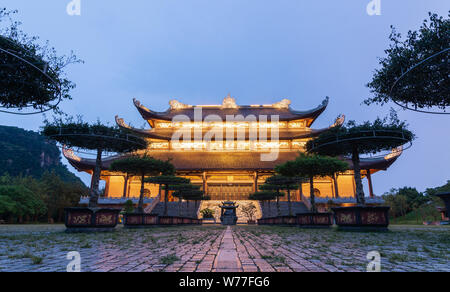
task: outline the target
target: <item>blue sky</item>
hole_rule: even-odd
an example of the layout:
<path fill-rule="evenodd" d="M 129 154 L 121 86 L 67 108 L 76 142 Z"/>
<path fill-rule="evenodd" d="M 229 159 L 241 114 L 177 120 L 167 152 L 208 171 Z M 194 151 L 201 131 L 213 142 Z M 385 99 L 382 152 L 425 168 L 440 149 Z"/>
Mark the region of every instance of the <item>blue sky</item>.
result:
<path fill-rule="evenodd" d="M 340 112 L 357 121 L 371 120 L 388 114 L 390 107 L 366 106 L 360 103 L 371 94 L 365 85 L 369 82 L 374 69 L 378 66 L 377 57 L 382 57 L 387 46 L 391 23 L 403 34 L 410 29 L 417 29 L 430 11 L 446 16 L 450 8 L 450 2 L 445 0 L 382 0 L 382 16 L 369 16 L 365 10 L 370 0 L 182 0 L 135 0 L 131 1 L 81 0 L 81 16 L 68 16 L 65 7 L 71 0 L 2 0 L 1 6 L 19 10 L 24 31 L 50 41 L 61 55 L 73 50 L 86 64 L 70 66 L 68 75 L 78 86 L 72 93 L 73 100 L 64 102 L 62 109 L 71 115 L 82 114 L 86 120 L 94 121 L 98 118 L 105 122 L 114 123 L 114 117 L 117 113 L 135 126 L 143 126 L 144 122 L 132 104 L 132 97 L 141 100 L 146 106 L 155 110 L 167 110 L 169 100 L 175 98 L 190 104 L 218 104 L 229 93 L 237 99 L 238 104 L 269 104 L 285 98 L 291 99 L 293 108 L 301 110 L 315 107 L 328 95 L 331 99 L 328 109 L 313 126 L 317 128 L 329 126 Z M 381 172 L 373 176 L 375 193 L 379 195 L 393 187 L 412 186 L 420 189 L 441 185 L 450 179 L 449 124 L 449 117 L 414 113 L 399 110 L 399 118 L 407 120 L 418 139 L 387 172 Z M 42 123 L 43 116 L 23 117 L 0 115 L 0 124 L 37 130 Z M 87 182 L 88 175 L 79 174 Z"/>

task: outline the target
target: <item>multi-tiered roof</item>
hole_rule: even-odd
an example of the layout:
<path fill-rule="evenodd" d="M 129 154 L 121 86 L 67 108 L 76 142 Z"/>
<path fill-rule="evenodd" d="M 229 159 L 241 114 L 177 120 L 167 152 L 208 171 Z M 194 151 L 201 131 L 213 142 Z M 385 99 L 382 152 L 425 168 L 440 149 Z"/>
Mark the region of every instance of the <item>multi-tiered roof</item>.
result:
<path fill-rule="evenodd" d="M 339 117 L 329 128 L 321 129 L 310 129 L 313 123 L 327 107 L 329 101 L 328 97 L 316 108 L 306 111 L 295 111 L 290 106 L 291 102 L 286 99 L 272 105 L 258 105 L 238 106 L 233 98 L 227 96 L 221 105 L 195 106 L 187 105 L 174 100 L 170 102 L 170 108 L 164 112 L 158 112 L 148 109 L 137 100 L 133 101 L 141 116 L 150 124 L 150 130 L 132 128 L 123 119 L 116 117 L 117 124 L 121 127 L 148 138 L 150 145 L 149 153 L 155 158 L 164 160 L 170 159 L 178 171 L 232 171 L 236 170 L 267 171 L 272 171 L 276 165 L 294 159 L 299 151 L 304 151 L 304 146 L 308 140 L 333 127 L 341 126 L 344 122 L 344 116 Z M 264 128 L 269 143 L 257 143 L 258 147 L 252 148 L 227 147 L 227 142 L 220 146 L 213 149 L 204 147 L 184 149 L 175 149 L 172 144 L 172 138 L 176 132 L 184 131 L 193 142 L 200 132 L 202 138 L 214 128 L 216 132 L 223 131 L 222 135 L 223 139 L 230 138 L 230 127 L 233 133 L 232 140 L 236 141 L 235 147 L 243 137 L 237 133 L 244 134 L 244 145 L 252 138 L 255 132 L 260 139 L 260 130 L 253 132 L 256 128 Z M 385 157 L 361 160 L 361 168 L 375 171 L 388 168 L 402 152 L 396 151 Z M 95 164 L 95 160 L 79 158 L 69 151 L 65 149 L 64 154 L 71 164 L 79 170 L 90 172 Z M 262 161 L 261 154 L 269 152 L 273 146 L 270 141 L 274 122 L 277 126 L 278 159 L 274 161 Z M 117 156 L 104 159 L 103 167 L 106 171 L 110 164 L 121 156 Z M 229 123 L 227 119 L 231 116 L 240 117 L 244 120 Z"/>

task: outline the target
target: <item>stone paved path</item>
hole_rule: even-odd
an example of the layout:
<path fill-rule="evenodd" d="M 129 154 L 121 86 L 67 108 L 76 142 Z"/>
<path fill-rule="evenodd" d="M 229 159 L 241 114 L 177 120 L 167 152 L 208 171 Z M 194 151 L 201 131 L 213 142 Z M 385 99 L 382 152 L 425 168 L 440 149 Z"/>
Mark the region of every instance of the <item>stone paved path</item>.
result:
<path fill-rule="evenodd" d="M 381 256 L 381 271 L 450 271 L 450 227 L 392 226 L 389 233 L 380 233 L 339 232 L 335 230 L 310 230 L 293 227 L 249 226 L 236 226 L 229 228 L 211 226 L 160 227 L 143 230 L 127 230 L 120 227 L 113 233 L 89 234 L 64 234 L 64 226 L 50 225 L 37 226 L 33 225 L 11 226 L 0 225 L 0 272 L 5 271 L 67 271 L 67 252 L 76 251 L 81 255 L 81 271 L 110 272 L 154 272 L 158 271 L 173 272 L 193 272 L 230 271 L 256 272 L 289 271 L 295 272 L 312 271 L 365 271 L 368 263 L 366 256 L 371 251 L 378 251 Z"/>
<path fill-rule="evenodd" d="M 241 272 L 243 271 L 239 260 L 237 251 L 235 243 L 234 244 L 233 233 L 231 227 L 227 227 L 226 231 L 224 233 L 218 253 L 216 257 L 214 265 L 213 272 Z"/>

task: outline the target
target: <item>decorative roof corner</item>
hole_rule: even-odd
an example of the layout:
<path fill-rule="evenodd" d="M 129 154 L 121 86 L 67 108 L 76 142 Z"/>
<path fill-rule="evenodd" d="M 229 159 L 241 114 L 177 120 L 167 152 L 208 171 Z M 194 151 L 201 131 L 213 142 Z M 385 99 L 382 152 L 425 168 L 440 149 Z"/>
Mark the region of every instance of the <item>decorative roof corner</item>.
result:
<path fill-rule="evenodd" d="M 132 127 L 130 125 L 126 124 L 123 118 L 119 118 L 118 114 L 117 116 L 116 114 L 115 119 L 116 123 L 119 127 L 127 129 L 130 129 L 131 131 Z"/>
<path fill-rule="evenodd" d="M 224 98 L 222 106 L 222 109 L 236 109 L 238 108 L 238 104 L 237 106 L 235 98 L 231 97 L 229 93 L 228 96 Z"/>
<path fill-rule="evenodd" d="M 345 118 L 346 118 L 344 114 L 341 114 L 336 120 L 334 124 L 331 127 L 331 128 L 340 127 L 344 124 L 345 120 Z"/>
<path fill-rule="evenodd" d="M 387 154 L 384 158 L 386 160 L 396 159 L 397 158 L 402 155 L 403 151 L 403 146 L 399 146 L 399 147 L 392 149 L 391 153 Z"/>
<path fill-rule="evenodd" d="M 62 152 L 64 157 L 69 160 L 76 161 L 82 161 L 82 158 L 79 157 L 75 155 L 74 151 L 70 148 L 67 148 L 66 145 L 63 145 Z"/>
<path fill-rule="evenodd" d="M 281 109 L 289 109 L 291 104 L 291 101 L 288 99 L 283 99 L 283 100 L 279 102 L 272 105 L 274 108 Z"/>

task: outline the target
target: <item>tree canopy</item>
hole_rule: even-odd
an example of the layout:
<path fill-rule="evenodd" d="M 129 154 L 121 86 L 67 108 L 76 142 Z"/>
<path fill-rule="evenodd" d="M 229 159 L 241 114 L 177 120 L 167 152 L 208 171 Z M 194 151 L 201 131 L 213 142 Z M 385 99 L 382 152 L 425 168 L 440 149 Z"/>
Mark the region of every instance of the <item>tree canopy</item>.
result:
<path fill-rule="evenodd" d="M 101 150 L 107 152 L 120 152 L 118 153 L 130 152 L 141 149 L 146 149 L 147 145 L 146 140 L 139 136 L 131 135 L 128 131 L 115 127 L 105 125 L 98 121 L 92 124 L 85 122 L 79 117 L 76 121 L 71 116 L 65 120 L 58 118 L 51 122 L 46 120 L 42 132 L 42 134 L 68 147 L 74 147 L 89 150 Z"/>
<path fill-rule="evenodd" d="M 392 101 L 406 108 L 416 110 L 436 108 L 445 110 L 450 104 L 450 66 L 449 62 L 450 48 L 450 19 L 441 17 L 436 14 L 429 13 L 429 20 L 425 20 L 418 31 L 409 31 L 404 41 L 400 35 L 393 26 L 389 38 L 391 42 L 389 48 L 385 50 L 386 56 L 378 61 L 382 68 L 376 70 L 372 80 L 368 85 L 374 96 L 365 100 L 365 104 L 383 104 Z"/>
<path fill-rule="evenodd" d="M 331 129 L 321 134 L 316 138 L 307 142 L 306 146 L 307 151 L 323 155 L 335 156 L 344 155 L 352 155 L 355 149 L 361 154 L 374 154 L 379 152 L 393 149 L 413 141 L 416 137 L 412 132 L 408 130 L 406 122 L 399 120 L 394 110 L 392 111 L 389 118 L 378 118 L 373 122 L 367 121 L 359 125 L 354 121 L 350 121 L 344 126 Z"/>
<path fill-rule="evenodd" d="M 43 112 L 49 110 L 59 111 L 59 104 L 61 100 L 67 99 L 71 99 L 70 92 L 76 85 L 67 78 L 65 69 L 70 64 L 82 62 L 72 52 L 67 56 L 59 56 L 54 48 L 50 47 L 48 41 L 44 44 L 39 44 L 39 38 L 30 36 L 23 32 L 20 28 L 21 23 L 13 19 L 17 11 L 7 11 L 6 8 L 0 8 L 0 107 L 7 108 L 2 112 L 20 113 L 20 111 L 26 108 L 31 108 L 38 112 Z"/>

